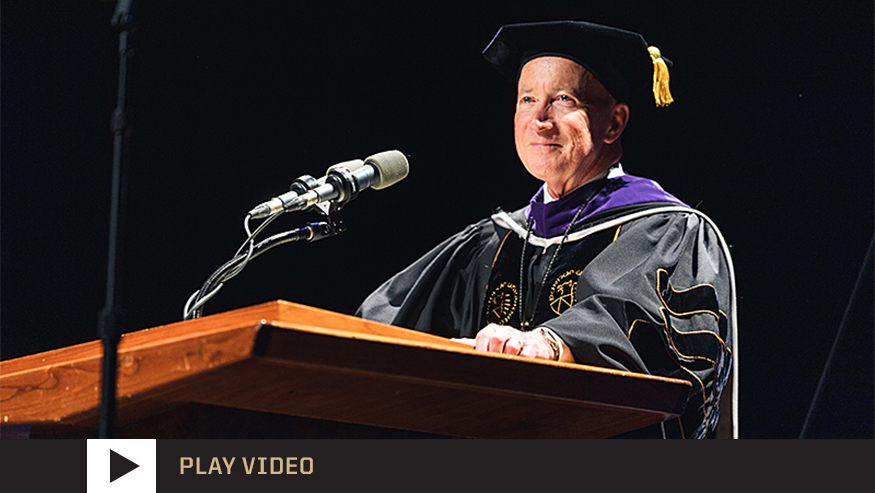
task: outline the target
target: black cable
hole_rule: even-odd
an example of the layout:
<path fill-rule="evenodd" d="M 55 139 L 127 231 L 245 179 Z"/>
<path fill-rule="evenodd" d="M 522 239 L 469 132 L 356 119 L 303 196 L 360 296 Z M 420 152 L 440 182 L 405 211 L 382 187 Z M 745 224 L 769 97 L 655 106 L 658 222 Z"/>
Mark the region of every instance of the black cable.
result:
<path fill-rule="evenodd" d="M 238 249 L 233 258 L 224 264 L 211 275 L 201 287 L 192 303 L 193 308 L 185 314 L 184 319 L 197 318 L 203 315 L 203 305 L 197 307 L 199 303 L 210 295 L 213 291 L 213 286 L 219 284 L 224 280 L 232 278 L 241 271 L 248 261 L 252 251 L 254 238 L 268 226 L 272 222 L 281 215 L 285 211 L 280 211 L 270 216 L 263 221 L 254 232 L 249 233 L 247 238 Z M 222 279 L 226 271 L 244 259 L 244 263 L 233 273 Z M 245 255 L 240 253 L 249 245 L 249 251 Z M 249 216 L 247 216 L 246 220 L 248 225 Z"/>
<path fill-rule="evenodd" d="M 316 241 L 332 235 L 336 233 L 326 221 L 319 223 L 311 223 L 304 227 L 276 234 L 256 244 L 251 241 L 252 237 L 264 228 L 260 228 L 249 237 L 250 249 L 244 254 L 239 253 L 233 258 L 224 264 L 212 274 L 202 287 L 192 305 L 197 308 L 189 308 L 189 314 L 186 319 L 202 317 L 204 304 L 197 307 L 197 303 L 207 299 L 220 288 L 221 284 L 237 275 L 245 266 L 248 262 L 269 250 L 282 244 L 304 240 L 311 241 Z"/>

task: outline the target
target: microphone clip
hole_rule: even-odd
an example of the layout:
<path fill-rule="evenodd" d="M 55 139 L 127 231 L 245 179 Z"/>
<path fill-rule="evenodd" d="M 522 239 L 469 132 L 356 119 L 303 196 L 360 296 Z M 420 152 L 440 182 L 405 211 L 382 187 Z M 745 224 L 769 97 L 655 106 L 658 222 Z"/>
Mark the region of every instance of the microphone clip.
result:
<path fill-rule="evenodd" d="M 322 202 L 314 205 L 314 209 L 320 214 L 325 216 L 327 220 L 324 227 L 320 228 L 322 231 L 314 233 L 314 237 L 310 241 L 315 241 L 342 233 L 347 229 L 343 218 L 339 211 L 344 205 L 333 200 L 326 202 Z"/>

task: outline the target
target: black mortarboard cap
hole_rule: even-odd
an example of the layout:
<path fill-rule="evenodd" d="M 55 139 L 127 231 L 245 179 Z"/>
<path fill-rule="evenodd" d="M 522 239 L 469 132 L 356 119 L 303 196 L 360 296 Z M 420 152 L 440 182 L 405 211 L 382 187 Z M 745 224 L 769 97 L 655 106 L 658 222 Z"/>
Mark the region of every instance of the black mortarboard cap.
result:
<path fill-rule="evenodd" d="M 531 59 L 549 55 L 565 57 L 582 65 L 597 78 L 613 97 L 619 101 L 628 102 L 631 96 L 650 87 L 653 91 L 656 104 L 661 107 L 670 104 L 672 100 L 668 87 L 668 67 L 672 63 L 661 57 L 658 49 L 648 46 L 642 35 L 634 32 L 587 22 L 566 20 L 545 22 L 510 24 L 501 27 L 493 39 L 483 52 L 483 56 L 510 80 L 517 82 L 522 65 Z"/>

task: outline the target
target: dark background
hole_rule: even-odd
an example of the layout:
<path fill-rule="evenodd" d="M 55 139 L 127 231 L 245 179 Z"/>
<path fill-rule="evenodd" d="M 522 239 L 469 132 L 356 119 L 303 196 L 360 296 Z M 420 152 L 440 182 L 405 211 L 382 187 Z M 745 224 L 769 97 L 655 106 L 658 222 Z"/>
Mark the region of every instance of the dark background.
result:
<path fill-rule="evenodd" d="M 873 11 L 870 2 L 795 3 L 790 7 L 730 2 L 717 7 L 653 2 L 391 2 L 139 1 L 128 75 L 129 157 L 122 277 L 123 330 L 131 331 L 179 321 L 185 301 L 244 241 L 243 218 L 251 207 L 281 192 L 300 174 L 320 176 L 329 165 L 394 148 L 410 155 L 410 177 L 390 189 L 365 192 L 343 211 L 349 231 L 323 242 L 286 245 L 258 258 L 206 305 L 206 314 L 278 299 L 349 313 L 380 283 L 452 233 L 489 214 L 496 205 L 512 210 L 526 203 L 539 184 L 519 164 L 512 143 L 514 89 L 479 54 L 503 23 L 568 18 L 598 22 L 640 32 L 674 62 L 670 78 L 676 103 L 666 109 L 635 108 L 624 142 L 623 164 L 629 172 L 657 179 L 665 188 L 714 219 L 731 245 L 738 280 L 742 438 L 795 438 L 800 434 L 873 236 Z M 51 2 L 2 0 L 2 65 L 2 247 L 2 360 L 97 339 L 97 314 L 104 305 L 112 159 L 111 115 L 117 101 L 118 37 L 110 25 L 114 1 Z M 863 281 L 810 426 L 810 437 L 873 437 L 873 282 L 870 268 Z M 299 213 L 282 216 L 270 231 L 295 228 L 317 217 Z"/>

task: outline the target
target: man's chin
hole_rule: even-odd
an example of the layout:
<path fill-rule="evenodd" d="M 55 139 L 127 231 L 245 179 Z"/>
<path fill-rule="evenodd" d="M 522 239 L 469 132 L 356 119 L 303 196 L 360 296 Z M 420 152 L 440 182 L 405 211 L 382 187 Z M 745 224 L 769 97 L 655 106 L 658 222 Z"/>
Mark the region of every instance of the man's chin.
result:
<path fill-rule="evenodd" d="M 530 174 L 538 180 L 548 182 L 560 176 L 559 169 L 561 169 L 561 163 L 557 163 L 554 161 L 542 159 L 525 164 L 525 167 Z"/>

